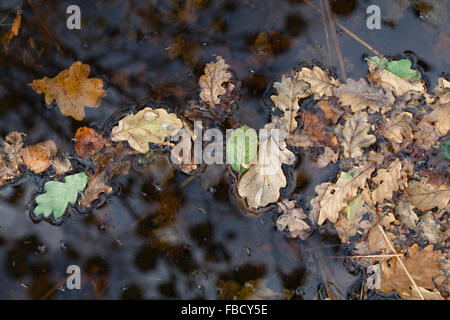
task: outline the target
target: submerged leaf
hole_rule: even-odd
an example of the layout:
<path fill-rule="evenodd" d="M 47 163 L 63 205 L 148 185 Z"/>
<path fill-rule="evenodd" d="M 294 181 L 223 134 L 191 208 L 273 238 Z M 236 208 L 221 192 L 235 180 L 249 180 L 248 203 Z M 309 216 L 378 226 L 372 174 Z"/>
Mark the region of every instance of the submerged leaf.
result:
<path fill-rule="evenodd" d="M 83 191 L 86 186 L 88 179 L 87 174 L 83 172 L 77 174 L 65 177 L 65 182 L 49 181 L 45 183 L 44 188 L 46 192 L 36 197 L 36 202 L 38 205 L 34 208 L 33 213 L 36 216 L 43 215 L 44 217 L 48 217 L 53 213 L 54 219 L 58 219 L 65 213 L 68 204 L 74 204 L 77 198 L 79 192 Z"/>
<path fill-rule="evenodd" d="M 63 71 L 53 78 L 45 77 L 39 80 L 33 80 L 31 87 L 39 94 L 45 94 L 45 100 L 48 105 L 55 99 L 63 115 L 70 116 L 79 121 L 83 119 L 85 115 L 84 107 L 96 108 L 100 106 L 101 100 L 107 93 L 103 88 L 103 80 L 96 78 L 88 78 L 90 71 L 90 66 L 77 61 L 67 70 Z"/>
<path fill-rule="evenodd" d="M 182 126 L 181 120 L 173 113 L 167 113 L 166 109 L 154 109 L 147 107 L 135 114 L 131 114 L 122 119 L 117 126 L 112 129 L 111 138 L 114 141 L 127 141 L 131 147 L 141 153 L 147 153 L 149 150 L 149 142 L 157 144 L 163 143 L 166 137 L 174 136 Z"/>

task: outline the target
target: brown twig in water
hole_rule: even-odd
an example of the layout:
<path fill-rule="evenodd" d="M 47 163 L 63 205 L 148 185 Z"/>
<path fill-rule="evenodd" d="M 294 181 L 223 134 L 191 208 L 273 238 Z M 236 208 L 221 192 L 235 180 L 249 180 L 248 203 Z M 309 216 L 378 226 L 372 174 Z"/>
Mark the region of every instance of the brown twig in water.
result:
<path fill-rule="evenodd" d="M 324 13 L 324 9 L 323 0 L 320 0 L 321 10 L 321 14 L 324 27 L 325 34 L 326 38 L 327 47 L 329 64 L 331 67 L 332 63 L 331 52 L 329 38 L 328 27 L 326 22 L 326 18 Z"/>
<path fill-rule="evenodd" d="M 340 47 L 339 41 L 337 37 L 334 21 L 334 16 L 332 12 L 331 11 L 330 5 L 328 1 L 325 1 L 325 7 L 329 21 L 330 29 L 336 52 L 337 57 L 339 62 L 342 79 L 346 79 L 345 65 L 344 64 L 342 53 Z"/>
<path fill-rule="evenodd" d="M 45 300 L 49 298 L 53 293 L 65 283 L 66 283 L 68 279 L 71 275 L 71 274 L 61 280 L 54 286 L 49 290 L 42 296 L 38 299 L 41 300 Z"/>
<path fill-rule="evenodd" d="M 43 19 L 39 12 L 32 2 L 31 0 L 27 0 L 27 2 L 30 6 L 35 14 L 39 20 L 41 25 L 50 38 L 51 38 L 55 45 L 58 51 L 62 54 L 64 54 L 64 53 L 58 42 L 51 32 L 50 31 L 47 25 Z"/>
<path fill-rule="evenodd" d="M 381 56 L 381 54 L 374 48 L 355 34 L 338 22 L 336 20 L 336 23 L 339 27 L 343 29 L 344 33 L 345 32 L 354 39 L 371 51 L 375 54 L 379 56 Z M 322 10 L 308 0 L 305 0 L 303 1 L 312 7 L 317 11 L 323 15 L 323 10 Z"/>

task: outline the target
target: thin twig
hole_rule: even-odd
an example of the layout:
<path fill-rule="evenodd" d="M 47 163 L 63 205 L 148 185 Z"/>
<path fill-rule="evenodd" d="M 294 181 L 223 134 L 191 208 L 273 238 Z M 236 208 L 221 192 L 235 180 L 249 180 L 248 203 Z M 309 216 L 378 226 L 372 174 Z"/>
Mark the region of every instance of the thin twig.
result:
<path fill-rule="evenodd" d="M 31 0 L 27 0 L 27 2 L 30 6 L 35 14 L 38 18 L 40 22 L 40 23 L 44 30 L 53 41 L 58 51 L 62 54 L 64 54 L 64 53 L 58 42 L 51 32 L 50 31 L 46 23 L 35 6 L 34 5 Z"/>
<path fill-rule="evenodd" d="M 342 79 L 346 79 L 346 76 L 345 67 L 341 50 L 334 23 L 334 16 L 332 12 L 331 11 L 330 5 L 328 1 L 325 1 L 325 7 L 327 14 L 328 18 L 333 41 L 334 43 L 336 54 L 339 62 Z"/>
<path fill-rule="evenodd" d="M 320 0 L 321 8 L 321 14 L 324 27 L 325 34 L 326 38 L 327 47 L 328 55 L 328 62 L 331 67 L 332 64 L 331 51 L 330 47 L 329 36 L 328 28 L 325 15 L 323 8 L 324 10 L 323 0 Z"/>

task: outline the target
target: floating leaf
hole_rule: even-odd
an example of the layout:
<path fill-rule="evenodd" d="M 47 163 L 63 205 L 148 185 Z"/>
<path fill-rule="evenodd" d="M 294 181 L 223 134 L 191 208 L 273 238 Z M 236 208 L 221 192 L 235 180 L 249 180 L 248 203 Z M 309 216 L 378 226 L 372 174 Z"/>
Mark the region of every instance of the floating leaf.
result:
<path fill-rule="evenodd" d="M 351 79 L 347 79 L 347 84 L 342 84 L 334 91 L 343 106 L 350 106 L 353 112 L 357 112 L 368 108 L 374 112 L 380 111 L 380 112 L 384 113 L 390 110 L 395 101 L 395 99 L 392 93 L 385 94 L 382 89 L 371 88 L 363 78 L 358 81 Z"/>
<path fill-rule="evenodd" d="M 417 81 L 421 79 L 421 73 L 417 70 L 411 69 L 412 63 L 409 59 L 405 59 L 389 61 L 384 57 L 373 56 L 367 59 L 372 62 L 378 66 L 403 79 L 411 81 Z"/>
<path fill-rule="evenodd" d="M 407 186 L 407 177 L 402 171 L 402 163 L 397 158 L 389 166 L 387 169 L 381 169 L 377 170 L 377 176 L 372 179 L 372 180 L 378 187 L 372 192 L 372 196 L 374 203 L 382 203 L 385 199 L 388 200 L 392 199 L 393 192 L 403 189 Z"/>
<path fill-rule="evenodd" d="M 88 127 L 81 127 L 77 129 L 74 140 L 74 148 L 77 155 L 82 158 L 90 158 L 93 154 L 102 149 L 105 144 L 106 139 L 104 138 L 93 129 Z"/>
<path fill-rule="evenodd" d="M 313 199 L 311 203 L 313 207 L 311 214 L 314 217 L 318 216 L 318 224 L 320 225 L 327 219 L 334 223 L 338 218 L 339 212 L 347 206 L 349 201 L 355 198 L 359 188 L 364 188 L 366 181 L 374 170 L 374 166 L 364 165 L 360 166 L 357 166 L 347 172 L 341 172 L 336 183 L 326 182 L 316 186 L 315 190 L 318 196 Z"/>
<path fill-rule="evenodd" d="M 43 215 L 44 217 L 48 217 L 53 213 L 54 219 L 58 219 L 65 213 L 68 204 L 74 204 L 77 198 L 79 192 L 83 191 L 86 186 L 88 178 L 85 172 L 76 174 L 65 177 L 65 182 L 49 181 L 45 183 L 44 188 L 46 192 L 36 197 L 36 202 L 38 205 L 34 208 L 33 212 L 35 216 Z"/>
<path fill-rule="evenodd" d="M 47 140 L 49 141 L 42 142 L 35 145 L 29 146 L 21 150 L 21 154 L 23 161 L 28 168 L 32 171 L 36 173 L 41 173 L 45 171 L 50 165 L 55 156 L 56 156 L 57 148 L 55 144 L 52 140 Z"/>
<path fill-rule="evenodd" d="M 131 114 L 122 119 L 117 126 L 112 129 L 111 138 L 114 141 L 127 141 L 131 147 L 141 153 L 147 153 L 149 150 L 149 142 L 157 144 L 163 143 L 166 137 L 174 136 L 182 126 L 181 120 L 173 113 L 168 114 L 166 110 L 160 108 L 155 110 L 149 107 L 146 107 L 135 114 Z"/>
<path fill-rule="evenodd" d="M 206 64 L 204 72 L 204 75 L 200 76 L 199 83 L 201 89 L 200 98 L 208 104 L 212 109 L 216 105 L 220 103 L 220 96 L 225 94 L 228 90 L 222 85 L 231 80 L 232 74 L 228 70 L 229 66 L 221 56 L 217 56 L 217 61 Z"/>
<path fill-rule="evenodd" d="M 347 115 L 345 118 L 345 126 L 338 126 L 341 132 L 340 139 L 343 145 L 344 149 L 344 156 L 347 158 L 357 158 L 362 156 L 361 148 L 369 146 L 376 142 L 376 137 L 368 133 L 370 129 L 370 125 L 368 122 L 368 117 L 366 112 L 360 112 L 353 115 Z"/>
<path fill-rule="evenodd" d="M 308 91 L 309 87 L 306 83 L 299 79 L 301 74 L 297 72 L 293 75 L 291 71 L 291 74 L 283 75 L 281 82 L 275 82 L 274 87 L 277 91 L 277 95 L 272 95 L 271 98 L 276 107 L 284 112 L 284 117 L 288 125 L 288 133 L 292 133 L 296 129 L 298 125 L 295 119 L 298 115 L 300 107 L 299 104 L 299 99 L 307 97 L 311 94 Z"/>
<path fill-rule="evenodd" d="M 240 173 L 245 173 L 248 169 L 248 164 L 254 160 L 257 154 L 257 150 L 258 140 L 256 132 L 254 129 L 247 126 L 242 127 L 234 130 L 231 134 L 227 139 L 226 153 L 227 157 L 227 162 L 231 165 L 233 169 Z"/>
<path fill-rule="evenodd" d="M 286 144 L 283 138 L 278 135 L 282 132 L 274 129 L 275 124 L 273 122 L 265 125 L 266 134 L 262 135 L 260 131 L 259 143 L 258 160 L 257 164 L 252 164 L 247 172 L 241 178 L 238 185 L 238 192 L 240 196 L 247 199 L 248 206 L 254 208 L 264 207 L 270 203 L 277 202 L 280 195 L 280 188 L 286 187 L 286 178 L 282 169 L 282 164 L 293 164 L 295 160 L 294 154 L 286 148 Z"/>
<path fill-rule="evenodd" d="M 407 257 L 403 259 L 404 265 L 417 285 L 424 288 L 433 290 L 435 286 L 433 279 L 442 273 L 438 265 L 439 251 L 433 251 L 433 245 L 426 246 L 422 251 L 419 251 L 418 244 L 414 244 L 409 248 Z M 389 293 L 395 290 L 403 297 L 410 295 L 411 289 L 414 286 L 396 257 L 389 262 L 383 262 L 381 266 L 381 280 L 379 292 Z"/>
<path fill-rule="evenodd" d="M 103 88 L 103 80 L 96 78 L 88 78 L 90 71 L 89 65 L 83 64 L 78 60 L 67 70 L 63 71 L 53 78 L 44 77 L 43 79 L 33 81 L 31 85 L 34 90 L 39 94 L 45 94 L 45 100 L 48 105 L 55 99 L 63 115 L 70 116 L 79 121 L 83 119 L 85 115 L 84 107 L 96 108 L 100 106 L 101 100 L 107 93 Z"/>
<path fill-rule="evenodd" d="M 427 182 L 428 178 L 424 178 L 418 182 L 416 181 L 410 181 L 407 190 L 412 205 L 417 208 L 423 211 L 433 209 L 435 206 L 439 209 L 444 209 L 449 201 L 450 194 L 450 190 L 448 186 L 444 185 L 439 187 L 435 187 Z"/>
<path fill-rule="evenodd" d="M 326 72 L 316 66 L 311 69 L 304 67 L 302 68 L 298 75 L 299 79 L 305 81 L 303 82 L 309 83 L 311 87 L 310 90 L 314 95 L 315 100 L 319 100 L 323 96 L 329 97 L 333 96 L 333 90 L 339 86 L 339 81 L 333 78 L 328 76 Z"/>

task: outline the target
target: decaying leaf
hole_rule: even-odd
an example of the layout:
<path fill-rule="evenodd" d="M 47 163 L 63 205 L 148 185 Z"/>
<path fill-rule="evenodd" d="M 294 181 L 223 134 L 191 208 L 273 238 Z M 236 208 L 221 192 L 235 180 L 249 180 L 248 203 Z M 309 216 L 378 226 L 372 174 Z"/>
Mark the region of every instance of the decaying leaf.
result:
<path fill-rule="evenodd" d="M 382 203 L 385 199 L 389 201 L 392 197 L 393 192 L 403 189 L 407 186 L 407 177 L 402 171 L 402 162 L 396 158 L 389 166 L 387 169 L 381 169 L 377 170 L 377 176 L 371 180 L 378 186 L 372 193 L 374 203 Z"/>
<path fill-rule="evenodd" d="M 18 35 L 21 24 L 22 16 L 22 10 L 19 8 L 16 13 L 16 16 L 9 31 L 4 34 L 1 41 L 3 45 L 5 50 L 8 50 L 8 47 L 13 37 Z"/>
<path fill-rule="evenodd" d="M 344 110 L 340 109 L 338 105 L 337 106 L 338 100 L 336 99 L 331 98 L 331 99 L 320 101 L 317 102 L 317 106 L 323 111 L 326 119 L 329 119 L 333 121 L 335 124 L 344 113 Z"/>
<path fill-rule="evenodd" d="M 295 157 L 293 153 L 287 149 L 284 138 L 279 136 L 280 131 L 273 130 L 276 123 L 272 122 L 265 125 L 266 135 L 260 135 L 259 140 L 258 160 L 256 164 L 251 165 L 248 171 L 241 178 L 238 185 L 238 192 L 241 197 L 247 199 L 248 207 L 255 208 L 263 207 L 271 203 L 277 202 L 280 195 L 280 188 L 286 187 L 286 178 L 283 172 L 282 167 L 282 163 L 290 165 L 294 163 Z"/>
<path fill-rule="evenodd" d="M 342 142 L 344 149 L 344 154 L 346 158 L 357 158 L 362 156 L 361 148 L 367 147 L 371 145 L 376 142 L 376 137 L 368 133 L 370 129 L 370 125 L 368 122 L 368 117 L 366 112 L 360 112 L 353 115 L 347 115 L 345 118 L 345 126 L 339 126 L 340 133 L 340 141 Z"/>
<path fill-rule="evenodd" d="M 294 200 L 290 201 L 286 199 L 281 200 L 283 201 L 278 202 L 278 212 L 281 213 L 276 222 L 277 230 L 282 231 L 287 227 L 292 238 L 299 238 L 305 240 L 308 236 L 311 229 L 309 225 L 303 220 L 307 218 L 307 216 L 301 208 L 296 208 L 296 201 Z"/>
<path fill-rule="evenodd" d="M 359 188 L 363 188 L 374 169 L 374 167 L 370 165 L 363 165 L 359 166 L 356 166 L 348 172 L 341 172 L 336 183 L 325 182 L 317 186 L 315 190 L 318 196 L 311 201 L 313 207 L 311 214 L 313 217 L 318 216 L 318 224 L 320 225 L 327 219 L 334 223 L 338 218 L 339 212 L 347 206 L 348 202 L 355 198 Z"/>
<path fill-rule="evenodd" d="M 35 145 L 29 146 L 22 149 L 20 153 L 24 163 L 30 170 L 36 173 L 41 173 L 45 171 L 50 165 L 55 156 L 56 156 L 57 148 L 55 144 L 52 140 L 47 140 L 49 141 L 42 142 Z"/>
<path fill-rule="evenodd" d="M 343 106 L 350 106 L 353 112 L 357 112 L 368 108 L 373 112 L 379 111 L 384 113 L 390 110 L 395 101 L 395 99 L 391 92 L 385 94 L 382 89 L 377 89 L 370 87 L 364 79 L 357 81 L 348 78 L 346 84 L 342 84 L 334 91 Z"/>
<path fill-rule="evenodd" d="M 436 105 L 433 111 L 425 116 L 423 120 L 433 124 L 436 129 L 439 136 L 443 136 L 447 134 L 450 129 L 450 104 L 445 105 L 441 105 L 440 104 Z"/>
<path fill-rule="evenodd" d="M 74 140 L 74 148 L 77 155 L 82 158 L 89 158 L 95 153 L 102 149 L 105 144 L 106 139 L 104 138 L 93 129 L 88 127 L 81 127 L 77 129 Z"/>
<path fill-rule="evenodd" d="M 450 81 L 447 81 L 445 78 L 441 77 L 438 80 L 438 85 L 434 88 L 433 93 L 439 96 L 439 102 L 442 106 L 443 105 L 450 103 Z"/>
<path fill-rule="evenodd" d="M 330 147 L 337 148 L 338 145 L 337 140 L 335 135 L 329 133 L 330 130 L 326 127 L 325 121 L 326 121 L 321 113 L 315 113 L 307 112 L 303 114 L 303 121 L 302 134 L 306 134 L 311 142 L 316 146 L 326 146 Z M 293 139 L 295 140 L 295 136 Z"/>
<path fill-rule="evenodd" d="M 339 86 L 339 80 L 334 79 L 333 77 L 329 77 L 325 71 L 316 66 L 310 69 L 303 67 L 299 73 L 299 79 L 305 82 L 310 84 L 311 88 L 310 89 L 311 93 L 313 93 L 316 100 L 319 100 L 323 96 L 329 97 L 333 96 L 333 90 Z"/>
<path fill-rule="evenodd" d="M 87 187 L 83 192 L 79 204 L 83 208 L 91 207 L 89 206 L 98 198 L 100 194 L 105 193 L 105 194 L 109 193 L 114 189 L 109 184 L 112 179 L 118 175 L 127 173 L 131 165 L 129 161 L 123 161 L 123 158 L 133 153 L 125 148 L 124 148 L 120 142 L 116 147 L 110 146 L 105 147 L 104 153 L 98 151 L 92 158 L 95 168 L 95 173 L 93 174 L 88 173 L 88 177 L 89 179 Z"/>
<path fill-rule="evenodd" d="M 428 120 L 423 119 L 423 120 L 419 122 L 418 127 L 419 130 L 414 134 L 414 138 L 416 145 L 423 148 L 427 150 L 435 146 L 440 136 L 439 135 L 437 131 L 435 126 L 427 121 Z"/>
<path fill-rule="evenodd" d="M 427 213 L 421 216 L 420 220 L 419 225 L 423 232 L 423 236 L 431 243 L 436 244 L 439 242 L 440 238 L 439 226 L 436 222 L 433 216 L 430 212 Z"/>
<path fill-rule="evenodd" d="M 374 86 L 381 86 L 387 92 L 392 91 L 395 95 L 399 97 L 409 92 L 413 91 L 421 93 L 425 93 L 425 87 L 423 81 L 411 82 L 395 75 L 387 70 L 380 67 L 374 63 L 368 60 L 369 72 L 371 73 L 367 76 Z"/>
<path fill-rule="evenodd" d="M 181 120 L 173 113 L 167 113 L 166 109 L 154 109 L 147 107 L 135 114 L 131 114 L 120 120 L 118 125 L 112 129 L 111 138 L 114 141 L 127 141 L 133 149 L 141 153 L 147 153 L 149 150 L 149 142 L 157 144 L 162 144 L 166 137 L 174 136 L 182 126 Z"/>
<path fill-rule="evenodd" d="M 83 172 L 65 177 L 65 182 L 51 181 L 46 182 L 44 186 L 45 193 L 36 197 L 36 202 L 38 205 L 34 208 L 33 213 L 36 216 L 43 215 L 44 217 L 48 217 L 53 213 L 54 219 L 58 219 L 65 213 L 68 204 L 74 204 L 78 196 L 79 192 L 83 191 L 88 180 L 87 174 Z"/>
<path fill-rule="evenodd" d="M 413 210 L 413 209 L 412 205 L 408 202 L 406 198 L 403 197 L 396 205 L 395 208 L 395 213 L 402 223 L 403 224 L 408 228 L 413 229 L 416 227 L 416 223 L 420 220 L 419 219 L 417 215 Z"/>
<path fill-rule="evenodd" d="M 437 289 L 433 291 L 428 290 L 422 287 L 418 287 L 418 288 L 422 295 L 425 300 L 445 300 Z M 412 288 L 408 294 L 405 293 L 402 297 L 407 300 L 422 300 L 422 298 L 416 289 Z"/>
<path fill-rule="evenodd" d="M 378 252 L 385 253 L 389 252 L 390 250 L 389 244 L 386 241 L 378 225 L 375 225 L 370 229 L 367 242 L 368 242 L 368 247 L 371 253 L 373 254 Z M 386 233 L 387 237 L 391 240 L 392 240 L 396 237 L 391 233 Z"/>
<path fill-rule="evenodd" d="M 349 243 L 351 237 L 355 236 L 359 228 L 361 227 L 360 222 L 363 216 L 368 212 L 371 210 L 365 205 L 364 200 L 363 201 L 361 194 L 354 199 L 349 202 L 347 207 L 339 213 L 339 217 L 334 225 L 337 231 L 342 243 Z"/>
<path fill-rule="evenodd" d="M 339 157 L 339 153 L 335 153 L 330 147 L 325 147 L 324 149 L 324 153 L 318 156 L 317 163 L 318 167 L 322 168 L 327 166 L 330 162 L 335 163 L 336 163 Z"/>
<path fill-rule="evenodd" d="M 390 140 L 396 152 L 400 151 L 400 145 L 404 140 L 408 143 L 412 142 L 413 134 L 411 125 L 412 121 L 412 115 L 408 112 L 403 112 L 392 119 L 387 118 L 385 127 L 378 132 L 385 137 Z"/>
<path fill-rule="evenodd" d="M 442 273 L 438 264 L 439 255 L 439 251 L 433 251 L 433 245 L 429 245 L 419 252 L 419 246 L 416 243 L 409 248 L 407 257 L 403 259 L 404 264 L 409 273 L 419 287 L 432 290 L 436 287 L 432 279 L 438 276 Z M 379 290 L 385 293 L 389 293 L 394 290 L 398 292 L 403 297 L 410 296 L 413 285 L 396 257 L 389 262 L 383 262 L 381 268 L 381 282 Z"/>
<path fill-rule="evenodd" d="M 217 61 L 206 64 L 204 72 L 204 75 L 200 76 L 199 83 L 201 89 L 200 98 L 205 102 L 212 108 L 213 108 L 220 103 L 220 96 L 225 94 L 227 90 L 223 85 L 231 80 L 232 74 L 228 70 L 229 66 L 221 56 L 217 56 Z"/>
<path fill-rule="evenodd" d="M 77 61 L 67 70 L 63 71 L 53 78 L 45 77 L 39 80 L 33 80 L 31 87 L 39 94 L 45 94 L 45 100 L 48 105 L 55 99 L 63 115 L 70 116 L 79 121 L 83 119 L 85 115 L 84 107 L 96 108 L 100 106 L 101 100 L 107 93 L 103 88 L 103 80 L 96 78 L 88 78 L 90 71 L 90 66 Z"/>
<path fill-rule="evenodd" d="M 446 206 L 449 201 L 450 197 L 450 188 L 446 185 L 442 185 L 438 187 L 435 187 L 427 182 L 428 178 L 423 178 L 419 181 L 410 181 L 407 190 L 411 203 L 415 207 L 423 211 L 432 209 L 435 207 L 442 210 Z"/>
<path fill-rule="evenodd" d="M 70 160 L 67 158 L 60 158 L 58 157 L 52 161 L 52 166 L 55 172 L 56 178 L 58 179 L 62 176 L 68 172 L 72 170 L 72 166 Z"/>
<path fill-rule="evenodd" d="M 186 130 L 184 126 L 175 136 L 174 135 L 172 140 L 179 143 L 173 145 L 170 155 L 171 160 L 176 166 L 180 168 L 183 173 L 189 174 L 198 168 L 198 164 L 196 164 L 194 160 L 194 156 L 192 151 L 193 145 L 193 134 L 190 130 Z"/>
<path fill-rule="evenodd" d="M 271 98 L 276 107 L 284 112 L 284 117 L 288 125 L 288 133 L 292 133 L 296 129 L 298 125 L 295 119 L 299 114 L 299 100 L 309 96 L 309 85 L 301 80 L 299 71 L 294 74 L 291 73 L 283 76 L 281 82 L 275 82 L 274 87 L 277 91 L 277 95 L 272 95 Z"/>
<path fill-rule="evenodd" d="M 23 146 L 22 138 L 19 132 L 13 131 L 15 132 L 11 132 L 7 135 L 2 143 L 2 148 L 0 148 L 0 186 L 13 179 L 21 173 L 19 168 L 23 161 L 21 155 L 20 157 L 20 152 Z"/>

